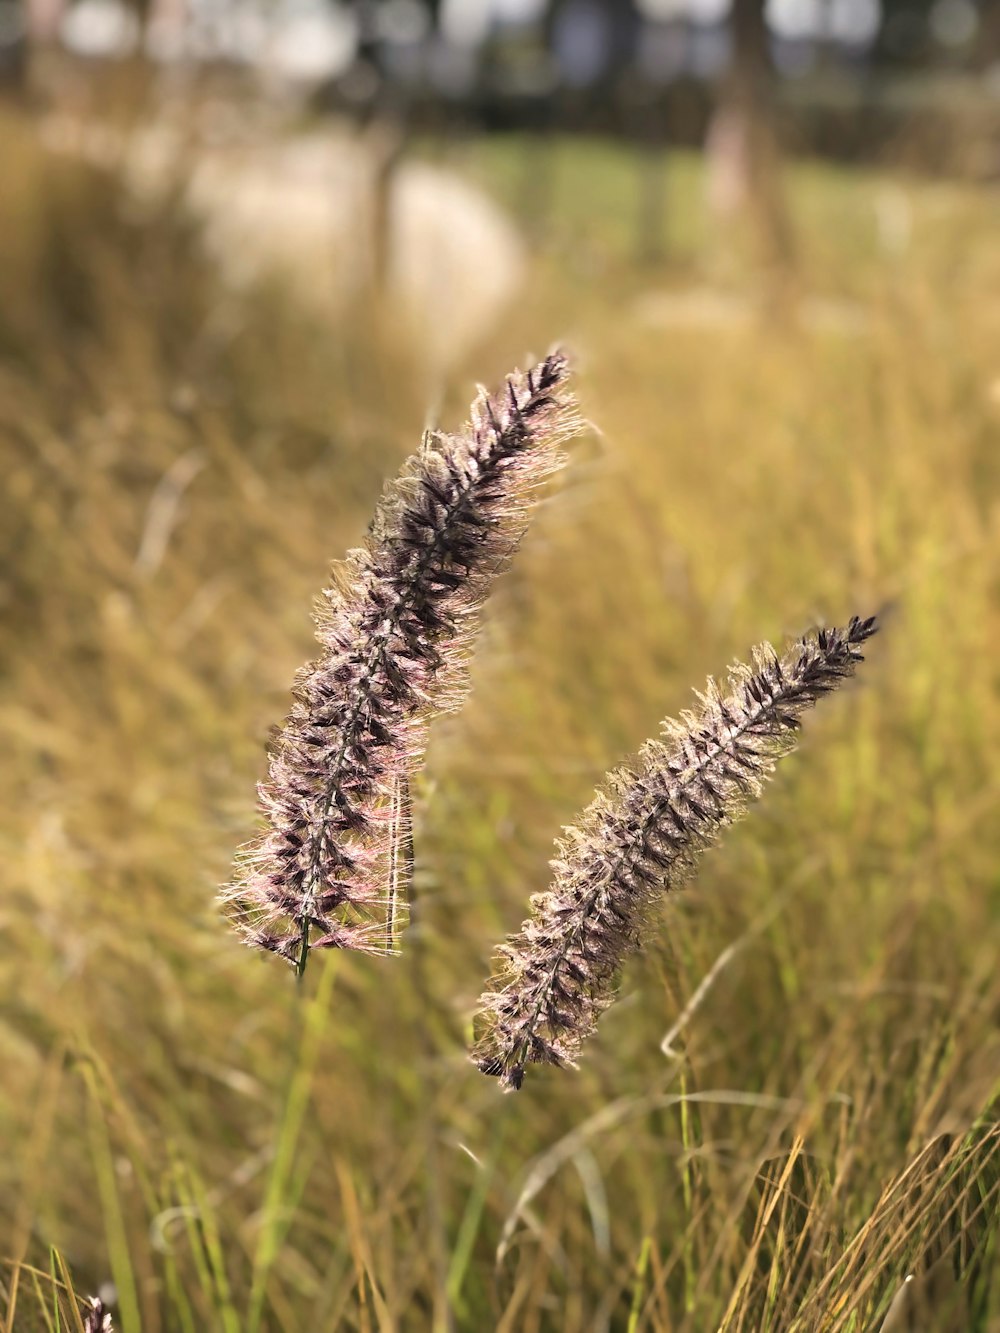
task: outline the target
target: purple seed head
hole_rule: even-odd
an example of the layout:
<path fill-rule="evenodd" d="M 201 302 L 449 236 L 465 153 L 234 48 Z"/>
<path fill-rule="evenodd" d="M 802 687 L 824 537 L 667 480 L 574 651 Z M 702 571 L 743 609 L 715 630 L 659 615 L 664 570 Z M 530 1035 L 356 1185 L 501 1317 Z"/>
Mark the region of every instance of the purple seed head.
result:
<path fill-rule="evenodd" d="M 390 816 L 395 794 L 421 762 L 429 719 L 459 706 L 465 695 L 471 641 L 486 594 L 520 542 L 541 482 L 564 463 L 561 446 L 579 427 L 573 397 L 567 392 L 568 362 L 558 351 L 527 372 L 512 373 L 497 394 L 479 391 L 467 426 L 457 434 L 431 433 L 385 491 L 365 542 L 339 568 L 317 611 L 318 658 L 297 675 L 291 711 L 272 747 L 268 778 L 258 789 L 266 828 L 240 853 L 235 880 L 221 895 L 231 920 L 248 945 L 273 953 L 303 972 L 310 948 L 348 948 L 373 953 L 391 952 L 402 915 L 389 907 L 388 870 L 399 833 Z"/>
<path fill-rule="evenodd" d="M 593 801 L 558 845 L 551 889 L 532 898 L 532 913 L 519 932 L 498 950 L 498 968 L 481 1000 L 473 1059 L 483 1073 L 499 1077 L 507 1090 L 520 1088 L 528 1064 L 571 1065 L 602 1011 L 612 1003 L 621 966 L 639 944 L 651 910 L 664 893 L 690 879 L 702 854 L 760 793 L 777 760 L 794 749 L 800 716 L 856 672 L 861 646 L 877 629 L 876 620 L 853 618 L 845 629 L 820 629 L 792 645 L 781 659 L 767 643 L 755 649 L 753 666 L 734 665 L 724 692 L 711 680 L 696 710 L 663 724 L 663 738 L 647 742 L 634 766 L 610 773 Z"/>

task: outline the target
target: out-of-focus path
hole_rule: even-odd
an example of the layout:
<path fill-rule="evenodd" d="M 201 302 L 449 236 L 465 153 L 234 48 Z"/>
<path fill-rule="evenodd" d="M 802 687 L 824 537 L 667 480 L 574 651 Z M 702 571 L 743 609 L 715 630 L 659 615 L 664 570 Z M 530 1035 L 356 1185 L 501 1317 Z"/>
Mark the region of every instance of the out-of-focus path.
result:
<path fill-rule="evenodd" d="M 141 127 L 127 133 L 69 117 L 53 116 L 43 122 L 42 133 L 50 149 L 73 154 L 120 172 L 131 194 L 146 203 L 176 191 L 199 224 L 206 247 L 227 283 L 240 288 L 260 279 L 281 281 L 315 315 L 335 314 L 370 288 L 378 267 L 390 305 L 432 373 L 443 373 L 489 334 L 521 287 L 526 269 L 525 247 L 515 226 L 487 196 L 445 167 L 404 158 L 386 172 L 387 144 L 334 126 L 297 135 L 235 136 L 225 142 L 202 141 L 167 124 Z"/>

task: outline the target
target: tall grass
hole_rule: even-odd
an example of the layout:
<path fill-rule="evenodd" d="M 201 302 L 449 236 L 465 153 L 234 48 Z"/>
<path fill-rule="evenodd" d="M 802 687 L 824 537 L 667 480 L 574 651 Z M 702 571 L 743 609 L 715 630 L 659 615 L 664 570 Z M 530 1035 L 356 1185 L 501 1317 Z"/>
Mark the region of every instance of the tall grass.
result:
<path fill-rule="evenodd" d="M 12 1330 L 74 1327 L 60 1283 L 88 1296 L 113 1279 L 124 1333 L 210 1329 L 793 1330 L 878 1328 L 903 1283 L 963 1329 L 996 1327 L 998 1031 L 998 532 L 996 248 L 989 195 L 805 169 L 793 182 L 806 293 L 863 302 L 853 328 L 743 324 L 709 328 L 650 322 L 648 298 L 710 272 L 712 255 L 689 249 L 684 269 L 632 270 L 619 215 L 574 250 L 588 213 L 567 172 L 553 181 L 559 254 L 539 257 L 529 294 L 468 372 L 486 381 L 565 334 L 580 352 L 583 407 L 606 434 L 580 446 L 557 502 L 543 509 L 488 619 L 469 704 L 432 742 L 418 813 L 415 938 L 391 970 L 368 958 L 320 960 L 298 997 L 220 928 L 212 897 L 248 824 L 263 739 L 311 642 L 308 604 L 330 558 L 355 543 L 426 406 L 406 351 L 372 311 L 332 330 L 307 323 L 274 292 L 238 304 L 220 293 L 176 218 L 133 221 L 110 183 L 41 156 L 26 121 L 0 120 L 0 462 L 2 498 L 0 1029 L 0 1314 Z M 575 1074 L 541 1070 L 513 1100 L 465 1061 L 468 1020 L 490 950 L 546 875 L 551 840 L 619 754 L 631 752 L 690 683 L 764 634 L 888 601 L 896 612 L 862 687 L 808 736 L 793 782 L 777 783 L 765 808 L 705 861 L 698 894 L 674 900 Z M 909 248 L 880 254 L 876 204 L 884 189 L 901 190 L 913 215 Z M 456 374 L 442 415 L 458 423 L 469 382 Z M 596 198 L 610 156 L 594 154 L 589 181 Z M 692 165 L 679 208 L 697 213 Z"/>

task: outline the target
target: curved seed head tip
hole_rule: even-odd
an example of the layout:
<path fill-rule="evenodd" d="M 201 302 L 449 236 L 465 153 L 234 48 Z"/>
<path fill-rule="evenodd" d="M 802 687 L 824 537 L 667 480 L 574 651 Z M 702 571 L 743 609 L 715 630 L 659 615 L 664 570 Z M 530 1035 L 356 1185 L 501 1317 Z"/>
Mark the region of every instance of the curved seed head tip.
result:
<path fill-rule="evenodd" d="M 845 628 L 819 628 L 790 645 L 780 658 L 767 643 L 754 650 L 752 665 L 735 663 L 724 690 L 710 679 L 696 709 L 662 723 L 662 738 L 647 742 L 634 765 L 610 773 L 575 827 L 568 828 L 557 846 L 551 889 L 531 899 L 532 914 L 498 951 L 496 971 L 480 1001 L 472 1059 L 483 1072 L 498 1077 L 507 1088 L 519 1088 L 528 1063 L 569 1065 L 605 1008 L 613 1002 L 619 973 L 626 959 L 642 945 L 652 908 L 665 893 L 691 879 L 703 854 L 760 794 L 776 762 L 794 748 L 801 715 L 853 674 L 863 655 L 857 649 L 878 630 L 876 619 L 853 617 Z"/>
<path fill-rule="evenodd" d="M 457 434 L 428 433 L 396 479 L 387 485 L 364 543 L 338 569 L 316 613 L 320 655 L 296 675 L 291 712 L 271 743 L 268 779 L 258 788 L 264 831 L 239 855 L 234 881 L 221 896 L 234 926 L 249 946 L 276 954 L 303 971 L 311 948 L 347 948 L 389 952 L 405 920 L 410 854 L 408 799 L 400 794 L 422 759 L 428 723 L 438 714 L 459 708 L 467 689 L 467 665 L 478 614 L 498 574 L 515 552 L 531 514 L 541 482 L 564 463 L 561 445 L 580 428 L 574 400 L 566 387 L 569 363 L 560 351 L 525 372 L 513 372 L 496 393 L 481 392 L 472 406 L 469 423 Z"/>

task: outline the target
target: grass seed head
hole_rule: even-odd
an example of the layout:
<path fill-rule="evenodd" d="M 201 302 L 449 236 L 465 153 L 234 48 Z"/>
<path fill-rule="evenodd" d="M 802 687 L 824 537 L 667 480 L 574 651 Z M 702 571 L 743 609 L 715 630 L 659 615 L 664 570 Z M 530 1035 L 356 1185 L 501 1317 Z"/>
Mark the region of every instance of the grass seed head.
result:
<path fill-rule="evenodd" d="M 98 1296 L 89 1299 L 89 1308 L 85 1313 L 83 1320 L 84 1333 L 114 1333 L 112 1318 L 110 1312 L 102 1300 Z"/>
<path fill-rule="evenodd" d="M 316 620 L 321 653 L 297 678 L 292 709 L 272 748 L 268 779 L 258 790 L 266 829 L 240 853 L 235 881 L 222 893 L 230 918 L 248 945 L 280 956 L 302 973 L 311 948 L 346 948 L 375 953 L 392 951 L 402 912 L 388 905 L 386 870 L 398 832 L 389 816 L 394 794 L 421 761 L 429 718 L 458 707 L 464 698 L 472 634 L 489 589 L 520 543 L 540 483 L 563 463 L 562 444 L 577 428 L 575 405 L 566 388 L 568 360 L 558 351 L 528 371 L 512 373 L 496 395 L 480 390 L 467 425 L 457 434 L 430 433 L 383 495 L 364 546 L 352 552 L 322 600 Z"/>
<path fill-rule="evenodd" d="M 662 738 L 646 743 L 635 766 L 611 772 L 576 826 L 568 829 L 558 845 L 551 890 L 532 899 L 533 913 L 499 952 L 499 967 L 480 1001 L 479 1036 L 471 1057 L 484 1074 L 500 1077 L 506 1089 L 520 1088 L 528 1064 L 572 1065 L 578 1049 L 614 997 L 616 981 L 625 959 L 638 948 L 650 909 L 663 893 L 692 877 L 701 855 L 760 793 L 777 760 L 793 749 L 801 715 L 853 674 L 862 657 L 860 647 L 876 630 L 876 620 L 854 617 L 845 629 L 820 629 L 793 644 L 780 658 L 767 643 L 755 649 L 752 666 L 735 664 L 724 692 L 711 679 L 695 710 L 662 724 Z"/>

